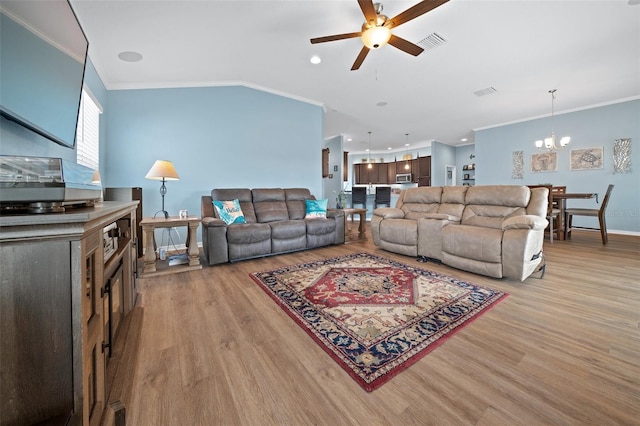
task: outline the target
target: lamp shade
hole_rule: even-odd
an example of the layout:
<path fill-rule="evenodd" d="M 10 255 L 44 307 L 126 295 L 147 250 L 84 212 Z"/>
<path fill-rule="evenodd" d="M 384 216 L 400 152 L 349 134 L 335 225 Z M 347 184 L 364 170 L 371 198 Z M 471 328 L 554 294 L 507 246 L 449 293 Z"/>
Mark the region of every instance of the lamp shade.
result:
<path fill-rule="evenodd" d="M 163 160 L 157 160 L 144 178 L 156 180 L 178 180 L 180 179 L 171 161 Z"/>

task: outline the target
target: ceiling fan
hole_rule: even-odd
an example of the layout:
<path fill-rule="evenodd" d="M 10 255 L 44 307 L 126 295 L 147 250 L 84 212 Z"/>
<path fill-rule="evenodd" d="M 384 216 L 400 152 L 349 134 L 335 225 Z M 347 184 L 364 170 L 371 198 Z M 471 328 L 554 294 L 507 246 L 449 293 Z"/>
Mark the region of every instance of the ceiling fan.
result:
<path fill-rule="evenodd" d="M 399 26 L 426 13 L 435 8 L 447 2 L 449 0 L 424 0 L 420 2 L 394 17 L 390 19 L 381 13 L 383 8 L 381 3 L 375 3 L 371 0 L 358 0 L 359 5 L 365 17 L 365 21 L 360 32 L 356 32 L 313 38 L 309 41 L 313 44 L 327 42 L 358 37 L 360 36 L 364 45 L 350 70 L 358 70 L 371 49 L 377 49 L 388 43 L 401 50 L 414 56 L 419 55 L 425 49 L 391 33 L 391 29 Z"/>

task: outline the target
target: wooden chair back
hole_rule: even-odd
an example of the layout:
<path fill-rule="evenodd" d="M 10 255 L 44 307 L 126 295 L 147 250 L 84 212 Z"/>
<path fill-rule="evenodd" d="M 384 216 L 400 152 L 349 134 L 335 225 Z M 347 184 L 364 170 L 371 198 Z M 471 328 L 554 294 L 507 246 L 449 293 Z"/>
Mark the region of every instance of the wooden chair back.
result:
<path fill-rule="evenodd" d="M 352 188 L 352 208 L 354 208 L 356 203 L 357 204 L 361 204 L 365 206 L 366 209 L 366 205 L 367 199 L 366 187 L 359 187 L 355 186 L 353 187 Z"/>

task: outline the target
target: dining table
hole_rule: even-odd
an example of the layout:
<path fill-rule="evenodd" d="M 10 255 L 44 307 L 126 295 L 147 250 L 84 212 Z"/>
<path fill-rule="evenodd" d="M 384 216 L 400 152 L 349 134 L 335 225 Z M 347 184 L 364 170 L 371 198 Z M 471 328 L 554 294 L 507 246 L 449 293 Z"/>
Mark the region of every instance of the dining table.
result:
<path fill-rule="evenodd" d="M 566 227 L 567 225 L 565 219 L 566 200 L 571 199 L 590 199 L 595 198 L 598 204 L 598 193 L 593 192 L 581 193 L 576 193 L 566 192 L 562 193 L 558 193 L 553 193 L 553 201 L 558 201 L 558 205 L 560 210 L 560 218 L 561 224 L 560 228 L 562 231 L 560 234 L 560 240 L 564 240 L 567 231 Z"/>

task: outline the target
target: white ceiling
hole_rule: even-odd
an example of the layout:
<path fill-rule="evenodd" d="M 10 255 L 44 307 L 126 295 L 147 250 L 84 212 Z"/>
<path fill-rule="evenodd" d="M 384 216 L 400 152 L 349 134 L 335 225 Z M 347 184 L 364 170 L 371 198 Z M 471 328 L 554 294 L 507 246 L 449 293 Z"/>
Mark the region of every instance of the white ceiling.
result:
<path fill-rule="evenodd" d="M 354 141 L 345 143 L 345 150 L 356 153 L 367 149 L 368 131 L 372 131 L 372 151 L 404 150 L 406 132 L 412 148 L 428 145 L 433 139 L 453 146 L 473 142 L 473 130 L 550 114 L 551 100 L 548 90 L 556 89 L 555 113 L 640 97 L 640 7 L 638 0 L 453 0 L 393 30 L 394 34 L 416 43 L 435 31 L 448 42 L 415 58 L 391 46 L 370 52 L 359 71 L 349 71 L 362 46 L 359 38 L 312 45 L 309 38 L 358 31 L 364 20 L 356 0 L 323 0 L 305 1 L 284 0 L 236 1 L 70 0 L 88 38 L 90 57 L 108 89 L 177 87 L 240 83 L 325 106 L 325 138 L 340 134 Z M 419 1 L 383 1 L 385 15 L 393 17 Z M 119 60 L 118 53 L 131 50 L 143 54 L 143 61 L 132 63 Z M 479 98 L 473 92 L 492 86 L 496 92 Z M 322 63 L 314 66 L 308 61 L 312 55 L 320 55 Z"/>

